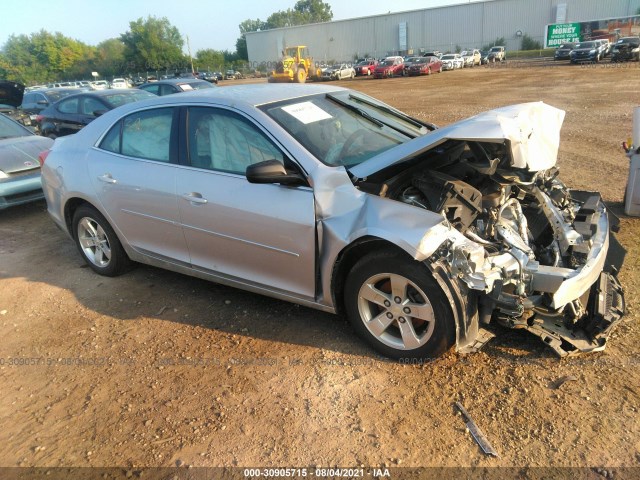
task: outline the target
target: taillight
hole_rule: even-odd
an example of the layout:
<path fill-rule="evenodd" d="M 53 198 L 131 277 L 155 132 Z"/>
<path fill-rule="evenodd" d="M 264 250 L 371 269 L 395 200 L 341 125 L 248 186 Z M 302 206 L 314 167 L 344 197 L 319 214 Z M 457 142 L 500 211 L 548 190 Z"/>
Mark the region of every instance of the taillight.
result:
<path fill-rule="evenodd" d="M 49 149 L 43 151 L 38 154 L 38 158 L 41 167 L 43 166 L 51 150 Z"/>
<path fill-rule="evenodd" d="M 37 115 L 35 120 L 37 123 L 41 123 L 44 118 L 45 118 L 44 116 L 39 114 L 40 115 Z"/>

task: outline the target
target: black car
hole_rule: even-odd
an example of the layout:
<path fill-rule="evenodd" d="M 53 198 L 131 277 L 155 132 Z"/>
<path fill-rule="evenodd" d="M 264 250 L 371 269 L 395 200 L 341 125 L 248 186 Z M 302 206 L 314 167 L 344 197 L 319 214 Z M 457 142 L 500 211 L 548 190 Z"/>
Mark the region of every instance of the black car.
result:
<path fill-rule="evenodd" d="M 575 43 L 567 42 L 569 43 L 564 43 L 559 46 L 556 50 L 554 54 L 554 60 L 569 60 L 571 51 L 575 48 Z"/>
<path fill-rule="evenodd" d="M 158 96 L 162 96 L 189 91 L 213 87 L 212 83 L 203 80 L 192 78 L 180 78 L 178 79 L 166 79 L 155 82 L 146 83 L 138 87 L 140 89 Z"/>
<path fill-rule="evenodd" d="M 45 109 L 54 103 L 68 96 L 77 94 L 83 91 L 87 91 L 90 89 L 66 88 L 54 88 L 50 89 L 36 90 L 25 93 L 23 97 L 22 102 L 19 108 L 30 117 L 32 123 L 36 121 L 36 116 Z"/>
<path fill-rule="evenodd" d="M 570 53 L 570 59 L 571 63 L 595 62 L 594 63 L 599 62 L 602 56 L 600 42 L 592 41 L 586 41 L 575 44 L 575 48 Z"/>
<path fill-rule="evenodd" d="M 613 45 L 611 59 L 612 62 L 634 61 L 640 61 L 640 37 L 622 37 Z"/>
<path fill-rule="evenodd" d="M 0 113 L 8 116 L 22 124 L 27 126 L 31 124 L 30 118 L 20 110 L 18 108 L 21 104 L 25 89 L 24 85 L 16 82 L 4 80 L 0 80 Z"/>
<path fill-rule="evenodd" d="M 99 116 L 121 105 L 155 97 L 151 93 L 135 89 L 112 89 L 83 93 L 66 97 L 45 109 L 37 116 L 36 120 L 40 127 L 41 135 L 54 138 L 75 133 Z"/>

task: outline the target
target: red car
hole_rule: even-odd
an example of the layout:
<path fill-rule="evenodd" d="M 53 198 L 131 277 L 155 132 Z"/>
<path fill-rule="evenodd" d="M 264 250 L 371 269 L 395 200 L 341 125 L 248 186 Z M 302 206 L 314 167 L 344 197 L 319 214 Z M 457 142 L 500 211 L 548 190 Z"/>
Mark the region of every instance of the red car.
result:
<path fill-rule="evenodd" d="M 397 75 L 401 76 L 403 74 L 404 66 L 404 61 L 402 57 L 398 56 L 386 57 L 381 63 L 379 63 L 376 67 L 374 71 L 374 78 L 379 78 L 392 77 Z"/>
<path fill-rule="evenodd" d="M 372 60 L 363 60 L 357 63 L 354 67 L 357 76 L 368 76 L 373 74 L 375 69 L 379 61 L 371 59 Z"/>
<path fill-rule="evenodd" d="M 421 75 L 429 75 L 435 72 L 440 73 L 442 70 L 442 62 L 436 57 L 431 56 L 427 57 L 422 57 L 414 61 L 410 67 L 409 66 L 408 75 L 412 76 Z"/>

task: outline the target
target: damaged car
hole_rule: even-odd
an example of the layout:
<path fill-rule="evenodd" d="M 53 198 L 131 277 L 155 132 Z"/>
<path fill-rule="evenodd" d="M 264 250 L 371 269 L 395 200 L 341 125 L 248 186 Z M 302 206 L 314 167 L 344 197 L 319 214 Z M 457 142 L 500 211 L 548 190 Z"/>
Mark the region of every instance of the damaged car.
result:
<path fill-rule="evenodd" d="M 499 108 L 441 128 L 408 115 L 360 92 L 335 86 L 282 85 L 250 85 L 200 91 L 139 102 L 105 113 L 77 134 L 57 141 L 43 157 L 43 185 L 50 215 L 74 242 L 89 266 L 100 275 L 115 276 L 127 271 L 133 261 L 149 264 L 348 317 L 357 333 L 382 355 L 397 359 L 434 358 L 453 347 L 460 352 L 474 352 L 493 336 L 485 326 L 494 323 L 530 331 L 561 356 L 601 350 L 625 311 L 623 293 L 614 271 L 605 266 L 611 225 L 606 207 L 598 193 L 568 189 L 559 178 L 556 160 L 564 112 L 539 102 Z"/>

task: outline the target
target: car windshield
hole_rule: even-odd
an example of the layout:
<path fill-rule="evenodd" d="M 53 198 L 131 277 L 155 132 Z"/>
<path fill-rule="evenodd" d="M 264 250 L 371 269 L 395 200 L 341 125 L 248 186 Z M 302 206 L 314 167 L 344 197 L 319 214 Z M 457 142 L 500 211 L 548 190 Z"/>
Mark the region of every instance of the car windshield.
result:
<path fill-rule="evenodd" d="M 191 82 L 179 85 L 184 90 L 196 90 L 209 88 L 213 88 L 213 85 L 211 83 L 205 81 L 201 81 L 197 82 Z"/>
<path fill-rule="evenodd" d="M 383 64 L 386 66 L 390 66 L 394 65 L 394 60 L 385 60 Z"/>
<path fill-rule="evenodd" d="M 455 55 L 449 54 L 451 55 L 445 55 L 441 58 L 444 60 L 451 60 L 456 58 Z"/>
<path fill-rule="evenodd" d="M 429 57 L 425 58 L 421 58 L 417 59 L 412 63 L 417 64 L 422 64 L 426 63 L 429 59 Z"/>
<path fill-rule="evenodd" d="M 616 43 L 620 44 L 627 43 L 632 44 L 636 44 L 640 43 L 640 39 L 639 38 L 635 38 L 631 37 L 633 38 L 623 38 L 617 41 L 619 42 Z"/>
<path fill-rule="evenodd" d="M 595 42 L 590 41 L 592 42 L 585 42 L 577 44 L 576 45 L 576 49 L 582 49 L 591 48 L 595 48 L 596 45 Z"/>
<path fill-rule="evenodd" d="M 156 95 L 142 90 L 135 90 L 128 92 L 122 92 L 106 95 L 102 97 L 105 100 L 114 108 L 125 104 L 134 102 L 150 98 L 156 98 Z"/>
<path fill-rule="evenodd" d="M 560 49 L 571 49 L 575 46 L 573 44 L 569 43 L 565 44 L 563 44 L 558 47 Z"/>
<path fill-rule="evenodd" d="M 500 52 L 501 50 L 501 48 L 499 47 L 494 47 L 489 51 L 494 52 Z"/>
<path fill-rule="evenodd" d="M 429 131 L 427 126 L 372 98 L 360 93 L 342 91 L 293 99 L 261 107 L 265 112 L 286 130 L 305 148 L 319 160 L 327 165 L 334 166 L 343 165 L 349 167 L 359 164 L 395 146 L 406 142 Z"/>
<path fill-rule="evenodd" d="M 0 139 L 12 138 L 31 135 L 29 131 L 17 123 L 13 121 L 1 114 L 0 115 Z"/>

